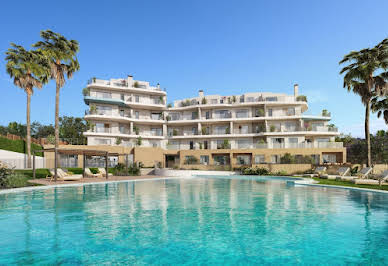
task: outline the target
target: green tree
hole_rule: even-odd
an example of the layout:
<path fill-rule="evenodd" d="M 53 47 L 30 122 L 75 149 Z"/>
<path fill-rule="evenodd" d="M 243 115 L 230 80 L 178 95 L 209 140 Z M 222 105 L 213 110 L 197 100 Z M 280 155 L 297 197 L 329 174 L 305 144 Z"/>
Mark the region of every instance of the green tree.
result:
<path fill-rule="evenodd" d="M 386 124 L 388 125 L 388 96 L 384 97 L 386 98 L 376 97 L 375 96 L 372 100 L 372 110 L 373 112 L 377 112 L 377 115 L 380 119 L 381 115 L 384 119 Z"/>
<path fill-rule="evenodd" d="M 365 107 L 365 136 L 367 144 L 367 166 L 371 166 L 371 148 L 369 126 L 369 119 L 371 107 L 371 100 L 378 95 L 382 95 L 384 90 L 386 90 L 386 81 L 388 77 L 388 72 L 385 71 L 388 67 L 388 39 L 385 39 L 374 47 L 363 49 L 359 51 L 353 51 L 346 55 L 344 57 L 339 63 L 342 64 L 347 64 L 340 72 L 340 74 L 344 74 L 344 80 L 343 87 L 350 91 L 352 91 L 360 96 L 361 100 Z"/>
<path fill-rule="evenodd" d="M 83 132 L 87 131 L 88 127 L 86 121 L 82 118 L 68 116 L 64 116 L 59 118 L 60 126 L 60 138 L 62 138 L 66 141 L 72 144 L 81 144 L 85 143 L 85 137 L 83 136 Z"/>
<path fill-rule="evenodd" d="M 26 137 L 27 153 L 28 157 L 27 162 L 27 167 L 31 168 L 31 136 L 30 113 L 30 109 L 31 97 L 34 91 L 34 88 L 42 88 L 43 84 L 48 82 L 48 73 L 44 58 L 42 53 L 38 51 L 29 51 L 23 48 L 22 46 L 11 43 L 11 48 L 7 49 L 5 61 L 7 61 L 6 68 L 7 72 L 13 80 L 14 84 L 25 91 L 27 96 L 26 110 Z"/>
<path fill-rule="evenodd" d="M 31 125 L 31 134 L 33 137 L 37 139 L 42 138 L 47 138 L 47 136 L 52 135 L 54 135 L 55 131 L 54 126 L 50 124 L 48 125 L 42 125 L 41 123 L 34 121 Z"/>
<path fill-rule="evenodd" d="M 56 81 L 56 86 L 55 118 L 55 148 L 58 149 L 59 143 L 59 99 L 60 89 L 65 85 L 65 74 L 69 80 L 77 70 L 80 68 L 78 60 L 76 56 L 79 50 L 79 43 L 75 40 L 68 40 L 59 33 L 55 33 L 50 30 L 40 31 L 40 35 L 43 40 L 38 42 L 32 46 L 35 47 L 44 54 L 50 67 L 50 78 Z M 58 162 L 57 153 L 55 153 L 55 161 Z"/>

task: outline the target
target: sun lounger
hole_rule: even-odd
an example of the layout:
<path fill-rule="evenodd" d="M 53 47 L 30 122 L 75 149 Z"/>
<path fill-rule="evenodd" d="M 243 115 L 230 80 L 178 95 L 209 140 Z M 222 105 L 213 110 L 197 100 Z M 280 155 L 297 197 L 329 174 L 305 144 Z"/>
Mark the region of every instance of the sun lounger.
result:
<path fill-rule="evenodd" d="M 316 169 L 315 169 L 313 174 L 304 174 L 303 177 L 317 177 L 326 172 L 326 167 L 322 166 L 320 167 L 316 167 Z"/>
<path fill-rule="evenodd" d="M 373 168 L 371 167 L 366 167 L 364 168 L 360 171 L 358 175 L 360 177 L 358 178 L 364 179 L 372 172 Z"/>
<path fill-rule="evenodd" d="M 104 177 L 106 177 L 106 172 L 105 168 L 98 168 L 99 173 Z M 108 176 L 113 176 L 113 174 L 109 173 Z"/>
<path fill-rule="evenodd" d="M 74 181 L 82 179 L 84 177 L 81 175 L 69 175 L 61 169 L 59 167 L 57 170 L 57 180 L 70 181 Z M 55 173 L 54 169 L 50 169 L 51 177 L 50 176 L 50 181 L 55 179 Z"/>
<path fill-rule="evenodd" d="M 382 185 L 388 185 L 388 170 L 383 171 L 378 177 L 379 180 L 370 179 L 354 179 L 353 183 L 354 182 L 356 184 L 360 184 L 375 185 L 379 185 L 379 181 L 380 179 Z"/>
<path fill-rule="evenodd" d="M 348 167 L 341 167 L 337 170 L 337 174 L 335 175 L 322 175 L 321 178 L 333 180 L 337 179 L 338 177 L 341 178 L 341 177 L 346 176 L 346 175 L 350 170 L 350 168 Z"/>
<path fill-rule="evenodd" d="M 102 177 L 102 174 L 101 173 L 93 174 L 89 168 L 85 168 L 85 175 L 86 177 L 95 178 Z"/>

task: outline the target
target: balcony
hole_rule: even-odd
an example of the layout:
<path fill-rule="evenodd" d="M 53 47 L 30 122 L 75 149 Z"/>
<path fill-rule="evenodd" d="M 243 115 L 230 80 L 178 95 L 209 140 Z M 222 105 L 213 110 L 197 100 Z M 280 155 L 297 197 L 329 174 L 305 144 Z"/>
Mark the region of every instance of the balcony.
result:
<path fill-rule="evenodd" d="M 149 87 L 148 82 L 143 82 L 135 81 L 130 87 L 129 85 L 127 81 L 128 80 L 123 79 L 111 80 L 104 80 L 95 78 L 91 78 L 93 79 L 88 80 L 88 85 L 106 86 L 117 87 L 125 88 L 138 89 L 148 90 L 155 91 L 160 91 L 162 90 L 158 87 L 150 86 Z"/>
<path fill-rule="evenodd" d="M 321 142 L 309 143 L 305 142 L 303 143 L 274 143 L 271 145 L 267 143 L 259 143 L 253 144 L 253 148 L 260 149 L 285 149 L 289 148 L 296 149 L 301 149 L 322 148 L 332 148 L 336 149 L 339 148 L 343 148 L 343 143 L 341 142 Z"/>

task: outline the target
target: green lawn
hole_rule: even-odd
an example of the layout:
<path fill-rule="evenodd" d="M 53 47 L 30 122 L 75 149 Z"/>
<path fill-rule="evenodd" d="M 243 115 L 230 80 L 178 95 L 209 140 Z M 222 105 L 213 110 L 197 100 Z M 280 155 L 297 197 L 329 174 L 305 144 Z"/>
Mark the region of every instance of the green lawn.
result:
<path fill-rule="evenodd" d="M 383 186 L 373 185 L 361 185 L 355 184 L 349 181 L 342 181 L 332 180 L 317 178 L 313 178 L 314 180 L 319 182 L 319 184 L 328 185 L 342 186 L 349 187 L 365 188 L 370 189 L 383 190 L 388 191 L 388 187 L 387 185 Z"/>

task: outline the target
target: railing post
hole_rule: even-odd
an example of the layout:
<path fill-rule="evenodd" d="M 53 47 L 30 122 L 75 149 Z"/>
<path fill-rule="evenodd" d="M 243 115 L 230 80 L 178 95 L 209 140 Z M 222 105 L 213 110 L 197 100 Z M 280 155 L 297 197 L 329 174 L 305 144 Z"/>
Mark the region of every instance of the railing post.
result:
<path fill-rule="evenodd" d="M 37 178 L 36 177 L 36 172 L 35 157 L 35 149 L 33 152 L 33 179 Z"/>

